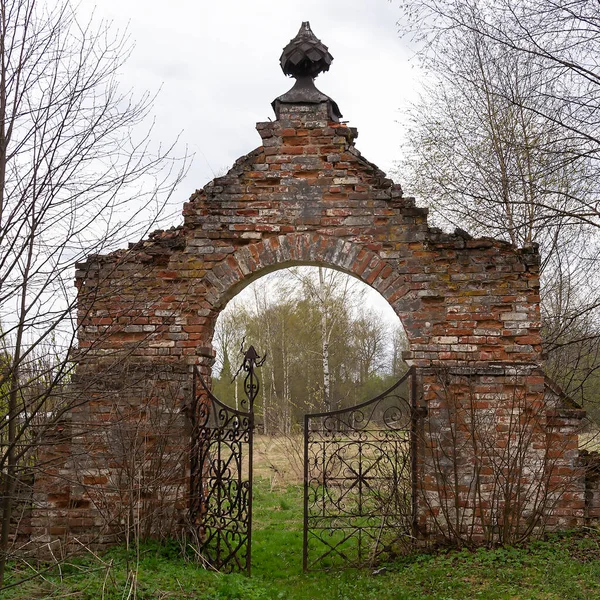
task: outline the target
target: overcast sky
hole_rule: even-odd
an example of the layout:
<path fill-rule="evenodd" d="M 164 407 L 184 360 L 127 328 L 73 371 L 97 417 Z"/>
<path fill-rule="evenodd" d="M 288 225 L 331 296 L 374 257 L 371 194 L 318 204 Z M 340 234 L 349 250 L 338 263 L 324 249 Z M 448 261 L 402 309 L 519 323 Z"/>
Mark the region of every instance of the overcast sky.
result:
<path fill-rule="evenodd" d="M 104 0 L 98 4 L 91 0 L 82 0 L 81 9 L 86 12 L 95 8 L 96 17 L 112 20 L 115 28 L 128 29 L 136 49 L 122 70 L 122 84 L 139 93 L 160 90 L 154 109 L 156 123 L 153 140 L 168 145 L 179 133 L 182 145 L 195 155 L 191 169 L 172 200 L 180 206 L 188 197 L 261 143 L 254 124 L 275 118 L 270 103 L 293 85 L 293 80 L 284 76 L 278 64 L 282 49 L 296 34 L 303 20 L 309 21 L 314 34 L 327 45 L 334 58 L 330 71 L 317 78 L 317 87 L 337 102 L 345 120 L 360 132 L 356 145 L 366 158 L 388 172 L 399 156 L 402 113 L 400 107 L 414 97 L 416 68 L 407 44 L 399 38 L 396 24 L 401 14 L 395 0 L 172 0 Z M 390 306 L 373 291 L 370 302 L 394 321 Z"/>
<path fill-rule="evenodd" d="M 256 122 L 275 118 L 269 103 L 292 86 L 293 80 L 284 76 L 278 63 L 282 49 L 296 34 L 302 21 L 309 20 L 316 36 L 327 45 L 334 58 L 330 71 L 318 77 L 317 86 L 337 102 L 346 120 L 360 131 L 356 146 L 370 160 L 387 172 L 399 155 L 401 106 L 414 93 L 414 70 L 407 45 L 396 33 L 399 10 L 395 0 L 175 0 L 169 2 L 150 0 L 104 0 L 95 6 L 96 16 L 112 20 L 115 27 L 128 29 L 135 46 L 133 54 L 123 69 L 122 83 L 139 92 L 161 90 L 155 105 L 156 127 L 154 140 L 168 143 L 181 132 L 181 140 L 195 156 L 193 165 L 179 192 L 182 202 L 196 189 L 201 187 L 243 155 L 260 145 L 261 141 L 255 129 Z M 82 8 L 89 11 L 95 4 L 94 0 L 83 0 Z"/>

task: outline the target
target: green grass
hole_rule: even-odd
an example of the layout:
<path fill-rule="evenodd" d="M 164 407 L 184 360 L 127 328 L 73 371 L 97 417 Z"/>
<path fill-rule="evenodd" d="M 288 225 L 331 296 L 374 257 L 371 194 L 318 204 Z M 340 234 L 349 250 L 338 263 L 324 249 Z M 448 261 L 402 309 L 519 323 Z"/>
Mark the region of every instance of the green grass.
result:
<path fill-rule="evenodd" d="M 302 490 L 295 485 L 271 494 L 267 480 L 258 480 L 254 486 L 253 576 L 216 574 L 182 558 L 178 544 L 159 545 L 147 544 L 141 548 L 139 564 L 124 548 L 116 548 L 102 555 L 102 562 L 92 556 L 80 557 L 18 587 L 0 592 L 0 599 L 17 599 L 68 598 L 86 600 L 137 598 L 141 600 L 176 599 L 236 600 L 284 599 L 289 600 L 355 600 L 428 599 L 451 600 L 480 598 L 513 600 L 540 599 L 600 599 L 600 532 L 591 530 L 555 535 L 521 548 L 469 551 L 451 551 L 434 554 L 414 554 L 388 565 L 375 576 L 370 570 L 351 570 L 340 572 L 303 574 L 301 568 L 302 544 Z M 12 565 L 7 583 L 32 573 L 27 567 Z"/>

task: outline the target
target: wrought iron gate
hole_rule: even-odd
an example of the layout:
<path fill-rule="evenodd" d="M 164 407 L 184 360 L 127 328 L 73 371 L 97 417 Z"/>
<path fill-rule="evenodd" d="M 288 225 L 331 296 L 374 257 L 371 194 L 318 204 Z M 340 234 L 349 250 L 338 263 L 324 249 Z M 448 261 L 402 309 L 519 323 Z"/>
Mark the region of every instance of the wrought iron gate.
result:
<path fill-rule="evenodd" d="M 194 368 L 193 395 L 195 400 L 194 439 L 191 459 L 191 519 L 196 531 L 200 555 L 215 569 L 224 572 L 245 571 L 250 575 L 251 567 L 252 500 L 252 468 L 254 413 L 254 402 L 259 390 L 259 382 L 253 369 L 262 364 L 254 347 L 250 346 L 244 357 L 241 368 L 247 373 L 244 382 L 245 395 L 240 408 L 234 408 L 223 403 L 211 393 L 198 368 Z"/>
<path fill-rule="evenodd" d="M 417 421 L 415 368 L 413 368 L 391 388 L 375 398 L 354 407 L 331 412 L 305 415 L 304 432 L 304 522 L 303 569 L 307 570 L 369 565 L 394 556 L 413 543 L 415 526 L 416 431 Z"/>

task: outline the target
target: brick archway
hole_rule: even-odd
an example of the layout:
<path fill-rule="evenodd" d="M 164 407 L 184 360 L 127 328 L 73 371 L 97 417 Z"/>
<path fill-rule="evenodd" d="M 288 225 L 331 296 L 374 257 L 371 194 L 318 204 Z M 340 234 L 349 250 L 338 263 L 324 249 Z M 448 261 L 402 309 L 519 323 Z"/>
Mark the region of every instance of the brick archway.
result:
<path fill-rule="evenodd" d="M 216 298 L 213 305 L 218 310 L 247 284 L 268 272 L 294 265 L 306 265 L 323 266 L 339 270 L 354 276 L 375 289 L 393 305 L 399 299 L 409 290 L 408 286 L 402 285 L 406 279 L 394 271 L 393 267 L 384 260 L 375 252 L 358 243 L 341 238 L 313 233 L 296 233 L 266 238 L 257 243 L 248 245 L 239 249 L 206 276 L 207 286 L 206 299 Z"/>
<path fill-rule="evenodd" d="M 352 276 L 377 291 L 391 306 L 398 316 L 406 312 L 404 297 L 409 293 L 409 287 L 405 283 L 405 277 L 395 272 L 393 268 L 375 252 L 356 243 L 342 239 L 313 233 L 296 233 L 268 238 L 259 242 L 242 247 L 213 269 L 205 278 L 206 291 L 204 297 L 211 305 L 211 314 L 212 321 L 207 329 L 207 338 L 202 340 L 202 347 L 210 347 L 215 321 L 226 304 L 246 286 L 269 272 L 294 266 L 320 266 L 337 270 Z"/>
<path fill-rule="evenodd" d="M 77 391 L 83 399 L 68 416 L 65 429 L 86 423 L 86 432 L 41 458 L 53 465 L 36 479 L 33 535 L 42 541 L 75 536 L 84 543 L 108 542 L 122 530 L 117 461 L 113 455 L 124 409 L 131 423 L 146 413 L 147 405 L 175 417 L 164 437 L 169 472 L 163 488 L 148 492 L 143 505 L 158 519 L 148 530 L 156 533 L 167 518 L 177 521 L 187 507 L 189 434 L 190 370 L 199 362 L 207 371 L 212 363 L 212 335 L 219 310 L 245 285 L 266 272 L 294 264 L 316 264 L 336 268 L 359 278 L 382 294 L 402 321 L 410 344 L 405 360 L 419 369 L 423 404 L 430 411 L 419 460 L 423 503 L 418 507 L 421 526 L 443 530 L 448 517 L 426 502 L 443 487 L 444 475 L 427 469 L 428 452 L 447 443 L 448 427 L 444 422 L 450 396 L 469 400 L 489 420 L 510 418 L 514 395 L 545 413 L 544 380 L 540 329 L 539 256 L 535 245 L 519 249 L 503 241 L 486 238 L 474 239 L 461 229 L 449 234 L 428 225 L 426 212 L 355 148 L 356 130 L 334 118 L 339 111 L 326 96 L 303 102 L 284 94 L 276 103 L 277 120 L 256 125 L 263 145 L 237 161 L 229 172 L 195 192 L 183 208 L 183 224 L 168 231 L 159 231 L 125 249 L 77 265 L 76 279 L 79 306 Z M 457 465 L 463 479 L 459 490 L 441 490 L 482 532 L 486 526 L 485 502 L 468 494 L 473 456 Z M 564 480 L 577 475 L 576 428 L 581 412 L 563 418 L 562 434 L 570 445 L 558 462 Z M 579 479 L 575 491 L 550 515 L 555 523 L 581 521 L 583 494 Z M 525 467 L 539 463 L 542 448 L 538 443 Z M 144 435 L 157 437 L 149 421 Z M 445 369 L 445 381 L 438 378 L 440 368 Z"/>

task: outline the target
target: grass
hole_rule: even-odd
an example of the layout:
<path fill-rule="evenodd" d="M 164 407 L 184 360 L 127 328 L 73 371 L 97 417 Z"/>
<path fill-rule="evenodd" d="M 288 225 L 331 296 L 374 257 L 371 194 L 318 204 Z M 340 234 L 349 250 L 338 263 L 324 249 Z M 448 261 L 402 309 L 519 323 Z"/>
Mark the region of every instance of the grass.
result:
<path fill-rule="evenodd" d="M 595 599 L 600 597 L 600 531 L 589 530 L 552 536 L 524 547 L 471 551 L 451 551 L 434 554 L 413 554 L 377 570 L 351 570 L 331 573 L 319 572 L 303 574 L 301 568 L 302 542 L 302 495 L 300 486 L 290 485 L 271 491 L 271 482 L 263 478 L 254 483 L 253 576 L 225 575 L 212 572 L 182 558 L 178 544 L 146 544 L 141 547 L 139 560 L 120 546 L 96 558 L 90 555 L 74 559 L 26 583 L 0 593 L 2 599 L 50 599 L 67 598 L 87 600 L 136 598 L 140 600 L 176 599 L 239 600 L 279 599 L 294 600 L 352 600 L 431 599 L 448 600 L 471 599 Z M 7 583 L 32 573 L 29 567 L 12 565 Z"/>

